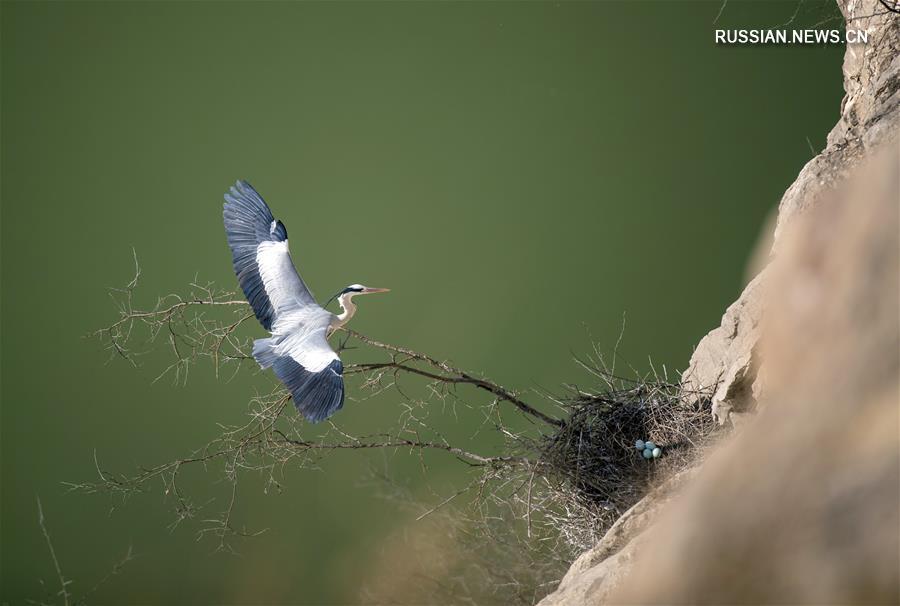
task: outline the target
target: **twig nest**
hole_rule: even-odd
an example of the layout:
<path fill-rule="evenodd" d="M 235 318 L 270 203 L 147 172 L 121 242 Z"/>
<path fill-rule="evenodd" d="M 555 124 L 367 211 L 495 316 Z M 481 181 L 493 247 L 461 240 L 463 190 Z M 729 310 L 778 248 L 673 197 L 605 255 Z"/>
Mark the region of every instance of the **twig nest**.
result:
<path fill-rule="evenodd" d="M 644 444 L 644 448 L 647 449 L 651 450 L 651 451 L 657 447 L 655 443 L 651 441 L 646 441 Z"/>
<path fill-rule="evenodd" d="M 651 451 L 651 453 L 653 458 L 659 458 L 661 455 L 661 448 L 657 447 Z"/>
<path fill-rule="evenodd" d="M 636 440 L 634 444 L 636 449 L 640 451 L 644 450 L 645 446 L 645 442 L 643 440 L 639 439 L 637 440 Z"/>
<path fill-rule="evenodd" d="M 642 456 L 646 459 L 651 459 L 653 456 L 653 451 L 649 449 L 645 448 L 642 453 Z"/>

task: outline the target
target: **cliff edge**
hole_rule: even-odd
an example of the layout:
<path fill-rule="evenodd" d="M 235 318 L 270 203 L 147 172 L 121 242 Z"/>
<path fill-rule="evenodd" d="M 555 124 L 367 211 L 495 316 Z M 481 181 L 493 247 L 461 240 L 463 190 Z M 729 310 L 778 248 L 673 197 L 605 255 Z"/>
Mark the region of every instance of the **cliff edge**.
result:
<path fill-rule="evenodd" d="M 869 44 L 848 44 L 843 64 L 844 96 L 840 119 L 828 136 L 826 148 L 803 168 L 781 200 L 772 244 L 764 267 L 723 315 L 722 323 L 700 341 L 682 378 L 687 387 L 713 389 L 712 413 L 719 424 L 739 428 L 700 465 L 673 477 L 626 512 L 595 547 L 577 558 L 555 592 L 543 599 L 542 606 L 618 603 L 900 603 L 900 448 L 898 400 L 900 396 L 900 301 L 900 215 L 900 142 L 900 16 L 878 0 L 838 0 L 848 27 L 869 32 Z"/>

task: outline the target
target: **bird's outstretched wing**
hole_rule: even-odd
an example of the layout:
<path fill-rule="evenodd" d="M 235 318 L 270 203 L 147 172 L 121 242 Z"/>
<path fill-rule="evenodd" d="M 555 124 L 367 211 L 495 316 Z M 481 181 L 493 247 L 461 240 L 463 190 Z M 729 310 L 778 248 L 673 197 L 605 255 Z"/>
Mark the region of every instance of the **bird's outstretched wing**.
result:
<path fill-rule="evenodd" d="M 287 233 L 283 224 L 275 219 L 261 196 L 246 181 L 238 181 L 226 195 L 223 215 L 228 243 L 232 252 L 234 268 L 241 287 L 263 327 L 272 332 L 272 337 L 255 340 L 252 354 L 262 368 L 272 368 L 279 379 L 291 392 L 294 405 L 308 421 L 317 422 L 326 419 L 342 407 L 344 400 L 343 367 L 339 358 L 327 342 L 326 333 L 333 315 L 318 305 L 293 265 L 288 248 Z"/>
<path fill-rule="evenodd" d="M 343 366 L 337 355 L 330 347 L 325 338 L 325 329 L 317 329 L 311 331 L 303 330 L 283 337 L 276 334 L 272 338 L 255 340 L 252 354 L 262 368 L 272 367 L 276 375 L 291 393 L 295 407 L 309 421 L 316 422 L 326 419 L 342 407 L 344 400 Z"/>
<path fill-rule="evenodd" d="M 319 307 L 314 298 L 294 267 L 288 248 L 287 232 L 283 224 L 275 219 L 266 203 L 250 184 L 244 181 L 238 181 L 225 196 L 223 216 L 228 243 L 231 248 L 234 268 L 241 287 L 263 327 L 270 331 L 278 315 L 312 305 Z"/>

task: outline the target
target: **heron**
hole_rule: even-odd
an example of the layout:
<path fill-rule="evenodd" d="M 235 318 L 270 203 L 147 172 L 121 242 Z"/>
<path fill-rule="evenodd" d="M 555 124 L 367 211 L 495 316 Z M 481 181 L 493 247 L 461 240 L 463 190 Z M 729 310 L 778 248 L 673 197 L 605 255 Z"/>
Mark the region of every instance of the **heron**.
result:
<path fill-rule="evenodd" d="M 269 207 L 257 191 L 246 181 L 238 180 L 225 195 L 223 215 L 226 234 L 239 284 L 256 317 L 271 336 L 253 341 L 252 355 L 262 369 L 272 368 L 276 376 L 287 388 L 298 411 L 309 421 L 315 423 L 328 418 L 344 406 L 343 364 L 328 342 L 328 337 L 351 320 L 357 309 L 353 301 L 354 296 L 388 292 L 388 288 L 374 288 L 354 283 L 335 294 L 324 307 L 319 305 L 294 266 L 289 250 L 287 231 L 283 223 L 275 219 Z M 335 315 L 324 308 L 336 298 L 342 311 Z"/>

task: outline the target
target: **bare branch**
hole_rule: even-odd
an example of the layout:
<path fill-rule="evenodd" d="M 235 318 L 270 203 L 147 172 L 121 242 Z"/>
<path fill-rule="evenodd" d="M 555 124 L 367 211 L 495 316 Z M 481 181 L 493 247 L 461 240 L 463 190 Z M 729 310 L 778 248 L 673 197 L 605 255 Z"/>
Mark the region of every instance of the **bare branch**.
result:
<path fill-rule="evenodd" d="M 459 457 L 473 461 L 478 465 L 515 464 L 529 463 L 528 458 L 515 456 L 501 456 L 487 457 L 458 448 L 445 443 L 428 442 L 403 439 L 396 439 L 384 441 L 354 441 L 329 443 L 319 442 L 312 442 L 290 439 L 279 431 L 275 430 L 284 440 L 302 451 L 307 450 L 363 449 L 390 449 L 406 447 L 413 449 L 434 449 L 446 451 Z"/>
<path fill-rule="evenodd" d="M 402 347 L 386 344 L 370 338 L 351 329 L 343 328 L 353 337 L 371 346 L 405 356 L 412 360 L 423 362 L 444 372 L 444 375 L 426 373 L 395 361 L 386 365 L 402 370 L 419 374 L 438 380 L 450 383 L 463 383 L 470 384 L 493 394 L 502 400 L 510 402 L 522 412 L 554 426 L 561 427 L 566 423 L 561 420 L 550 417 L 524 402 L 509 390 L 491 381 L 473 376 L 444 362 L 439 361 L 433 357 Z M 378 365 L 364 365 L 358 365 L 362 370 L 378 368 Z"/>
<path fill-rule="evenodd" d="M 539 553 L 554 553 L 554 563 L 534 566 L 535 582 L 524 589 L 515 578 L 492 579 L 495 586 L 516 594 L 522 602 L 533 603 L 552 583 L 555 575 L 576 552 L 594 543 L 617 516 L 643 494 L 654 477 L 650 464 L 635 455 L 634 439 L 649 436 L 668 446 L 672 469 L 689 461 L 687 454 L 702 446 L 709 431 L 708 412 L 684 403 L 685 390 L 653 375 L 626 379 L 609 370 L 597 345 L 585 359 L 575 358 L 596 388 L 572 386 L 562 395 L 535 391 L 566 414 L 565 420 L 545 414 L 510 389 L 433 356 L 343 329 L 346 336 L 337 348 L 346 349 L 349 338 L 358 341 L 368 360 L 344 366 L 345 381 L 358 383 L 347 394 L 358 404 L 375 396 L 391 395 L 398 412 L 391 426 L 376 434 L 354 435 L 333 420 L 312 427 L 290 409 L 290 394 L 281 387 L 250 399 L 244 423 L 220 427 L 217 437 L 185 456 L 129 474 L 110 472 L 96 462 L 98 481 L 68 485 L 75 491 L 104 492 L 122 499 L 161 486 L 163 497 L 174 504 L 173 529 L 186 520 L 199 520 L 198 539 L 209 535 L 219 540 L 216 550 L 232 550 L 230 538 L 254 536 L 265 531 L 246 531 L 235 519 L 239 479 L 248 472 L 263 475 L 265 491 L 280 490 L 284 468 L 318 469 L 322 457 L 339 450 L 378 450 L 418 455 L 424 477 L 428 478 L 427 451 L 445 452 L 469 467 L 474 475 L 464 488 L 444 494 L 434 490 L 436 504 L 419 512 L 418 520 L 444 515 L 464 502 L 470 531 L 522 553 L 535 564 Z M 158 376 L 184 382 L 192 365 L 206 358 L 217 370 L 231 363 L 234 373 L 253 366 L 250 337 L 240 337 L 240 327 L 254 316 L 247 303 L 230 293 L 195 280 L 188 295 L 169 294 L 144 309 L 133 304 L 141 268 L 135 264 L 135 277 L 125 288 L 111 290 L 120 315 L 114 323 L 93 333 L 115 355 L 132 363 L 158 340 L 170 354 L 169 364 Z M 503 446 L 495 453 L 478 452 L 446 438 L 434 419 L 450 417 L 455 421 L 469 410 L 482 417 L 474 436 L 489 430 L 502 438 Z M 180 483 L 181 472 L 189 468 L 218 473 L 229 489 L 218 498 L 223 505 L 211 510 L 209 502 L 196 504 Z M 509 405 L 534 423 L 521 431 L 505 425 L 502 413 Z M 625 318 L 612 352 L 613 370 L 625 329 Z M 456 389 L 457 385 L 473 385 L 473 390 Z"/>
<path fill-rule="evenodd" d="M 40 498 L 37 496 L 38 521 L 48 547 L 60 587 L 58 595 L 62 596 L 63 602 L 65 606 L 69 606 L 69 601 L 70 595 L 68 589 L 69 582 L 64 577 L 48 531 L 46 527 L 44 515 Z"/>

